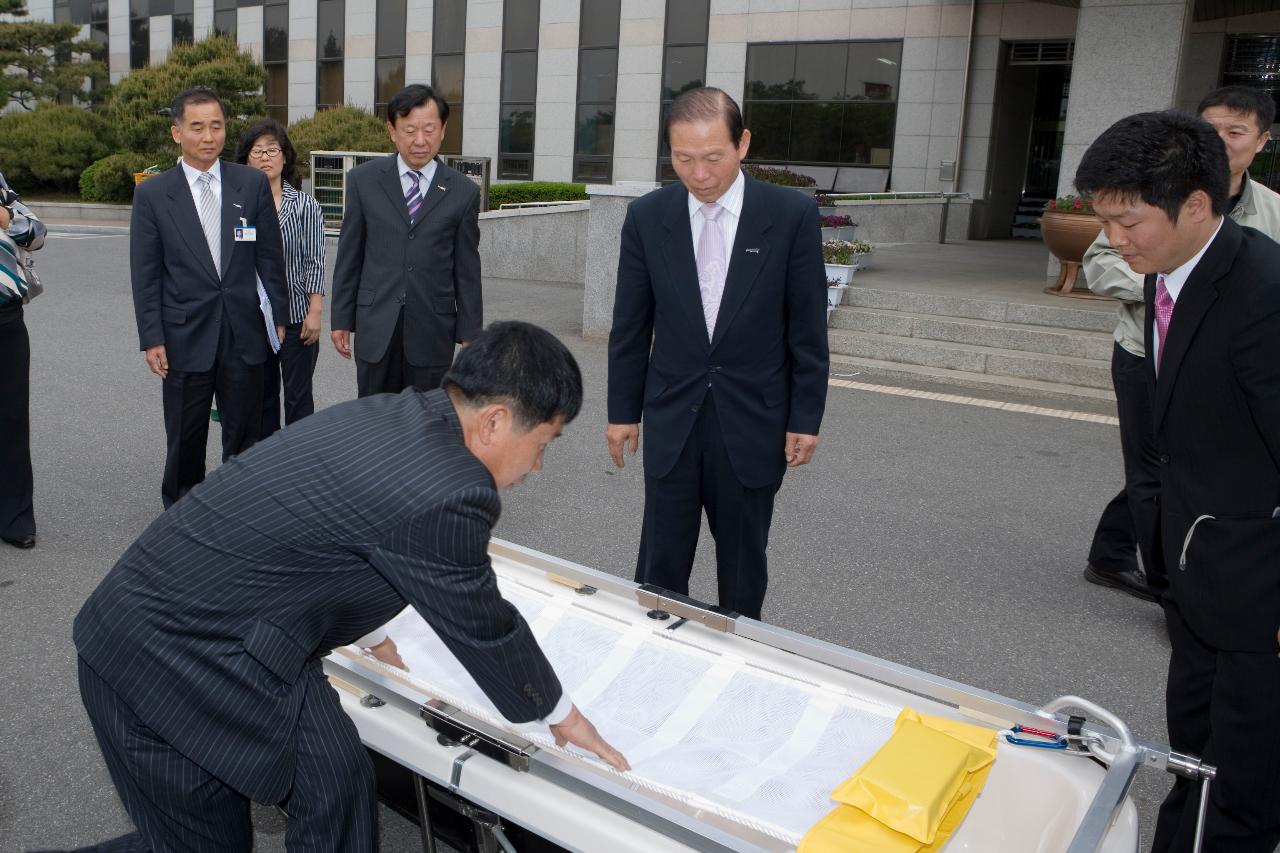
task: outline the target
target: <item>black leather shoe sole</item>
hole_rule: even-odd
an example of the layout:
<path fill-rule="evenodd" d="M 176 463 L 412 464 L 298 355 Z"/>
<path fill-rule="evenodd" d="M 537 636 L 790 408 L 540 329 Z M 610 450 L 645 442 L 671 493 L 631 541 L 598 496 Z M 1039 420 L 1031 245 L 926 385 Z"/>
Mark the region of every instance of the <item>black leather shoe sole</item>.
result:
<path fill-rule="evenodd" d="M 30 536 L 13 538 L 5 537 L 0 537 L 5 543 L 17 548 L 24 550 L 34 548 L 36 543 L 36 537 L 34 535 Z"/>
<path fill-rule="evenodd" d="M 1158 596 L 1148 586 L 1143 575 L 1139 571 L 1129 570 L 1121 572 L 1102 572 L 1089 563 L 1083 572 L 1085 580 L 1098 585 L 1113 588 L 1140 599 L 1154 603 L 1158 601 Z"/>

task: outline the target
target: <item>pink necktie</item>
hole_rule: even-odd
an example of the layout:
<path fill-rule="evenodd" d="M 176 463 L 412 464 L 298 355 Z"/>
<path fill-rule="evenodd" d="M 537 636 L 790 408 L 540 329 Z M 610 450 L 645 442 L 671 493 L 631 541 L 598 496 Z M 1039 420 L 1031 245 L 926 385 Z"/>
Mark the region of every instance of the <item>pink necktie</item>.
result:
<path fill-rule="evenodd" d="M 722 230 L 717 221 L 724 209 L 716 203 L 706 203 L 701 206 L 704 223 L 697 249 L 697 266 L 699 285 L 708 339 L 712 339 L 724 288 L 727 271 L 725 246 Z"/>
<path fill-rule="evenodd" d="M 1166 349 L 1167 335 L 1175 304 L 1167 288 L 1164 275 L 1158 275 L 1155 303 L 1155 323 L 1158 340 L 1156 367 L 1158 371 Z"/>

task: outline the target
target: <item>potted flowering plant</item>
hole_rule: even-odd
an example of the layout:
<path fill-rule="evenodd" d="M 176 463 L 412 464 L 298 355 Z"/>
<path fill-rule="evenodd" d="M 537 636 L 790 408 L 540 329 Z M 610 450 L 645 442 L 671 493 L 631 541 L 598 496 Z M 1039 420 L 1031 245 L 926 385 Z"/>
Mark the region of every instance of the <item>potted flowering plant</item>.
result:
<path fill-rule="evenodd" d="M 1057 281 L 1047 292 L 1063 295 L 1091 295 L 1088 290 L 1080 291 L 1075 290 L 1083 255 L 1098 235 L 1101 229 L 1089 199 L 1077 196 L 1065 196 L 1046 202 L 1040 225 L 1040 231 L 1045 244 L 1052 255 L 1060 261 L 1061 268 Z"/>
<path fill-rule="evenodd" d="M 834 214 L 820 216 L 821 223 L 822 241 L 838 239 L 845 240 L 852 240 L 857 226 L 848 215 Z"/>
<path fill-rule="evenodd" d="M 837 239 L 823 241 L 822 248 L 827 280 L 829 284 L 834 281 L 836 284 L 848 286 L 856 269 L 855 253 L 855 245 L 853 241 Z"/>
<path fill-rule="evenodd" d="M 874 245 L 868 241 L 862 240 L 853 240 L 854 248 L 854 264 L 859 269 L 866 269 L 871 266 L 874 249 Z"/>

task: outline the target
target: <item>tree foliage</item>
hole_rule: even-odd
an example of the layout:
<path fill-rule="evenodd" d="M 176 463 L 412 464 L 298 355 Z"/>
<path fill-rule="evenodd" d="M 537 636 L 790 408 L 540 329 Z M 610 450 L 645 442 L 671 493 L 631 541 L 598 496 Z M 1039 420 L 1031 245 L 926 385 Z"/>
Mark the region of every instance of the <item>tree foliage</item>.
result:
<path fill-rule="evenodd" d="M 291 141 L 296 151 L 299 174 L 305 176 L 309 174 L 311 152 L 330 150 L 369 152 L 390 152 L 395 150 L 388 133 L 386 122 L 363 109 L 351 105 L 321 111 L 290 126 L 288 130 Z"/>
<path fill-rule="evenodd" d="M 32 111 L 40 101 L 94 105 L 104 102 L 110 89 L 105 46 L 91 40 L 77 38 L 81 27 L 77 24 L 25 21 L 0 23 L 0 66 L 5 69 L 0 78 L 0 98 Z"/>
<path fill-rule="evenodd" d="M 265 102 L 261 92 L 266 73 L 249 52 L 240 50 L 235 41 L 219 35 L 194 44 L 173 45 L 166 62 L 134 70 L 118 84 L 108 105 L 108 114 L 117 128 L 122 148 L 149 156 L 155 162 L 170 166 L 179 155 L 170 132 L 172 122 L 169 111 L 173 99 L 185 89 L 198 86 L 210 88 L 222 98 L 227 110 L 226 156 L 232 155 L 240 133 L 251 120 L 265 114 Z"/>
<path fill-rule="evenodd" d="M 76 190 L 83 167 L 113 151 L 112 128 L 104 117 L 79 107 L 56 104 L 42 103 L 33 111 L 14 110 L 0 117 L 0 138 L 5 142 L 0 148 L 0 170 L 15 189 L 24 194 L 40 189 Z"/>

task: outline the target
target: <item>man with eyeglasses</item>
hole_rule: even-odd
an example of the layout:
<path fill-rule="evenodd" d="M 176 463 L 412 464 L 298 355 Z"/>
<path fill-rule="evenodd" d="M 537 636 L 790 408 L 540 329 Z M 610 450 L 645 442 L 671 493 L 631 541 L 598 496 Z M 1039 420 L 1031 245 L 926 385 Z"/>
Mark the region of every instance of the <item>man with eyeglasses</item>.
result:
<path fill-rule="evenodd" d="M 480 195 L 477 185 L 435 158 L 445 137 L 449 106 L 431 87 L 412 83 L 387 102 L 388 132 L 399 153 L 360 165 L 347 175 L 344 220 L 338 247 L 332 290 L 332 343 L 343 358 L 356 358 L 358 396 L 399 392 L 412 386 L 423 392 L 438 387 L 453 358 L 455 345 L 469 342 L 483 328 L 478 218 Z"/>

